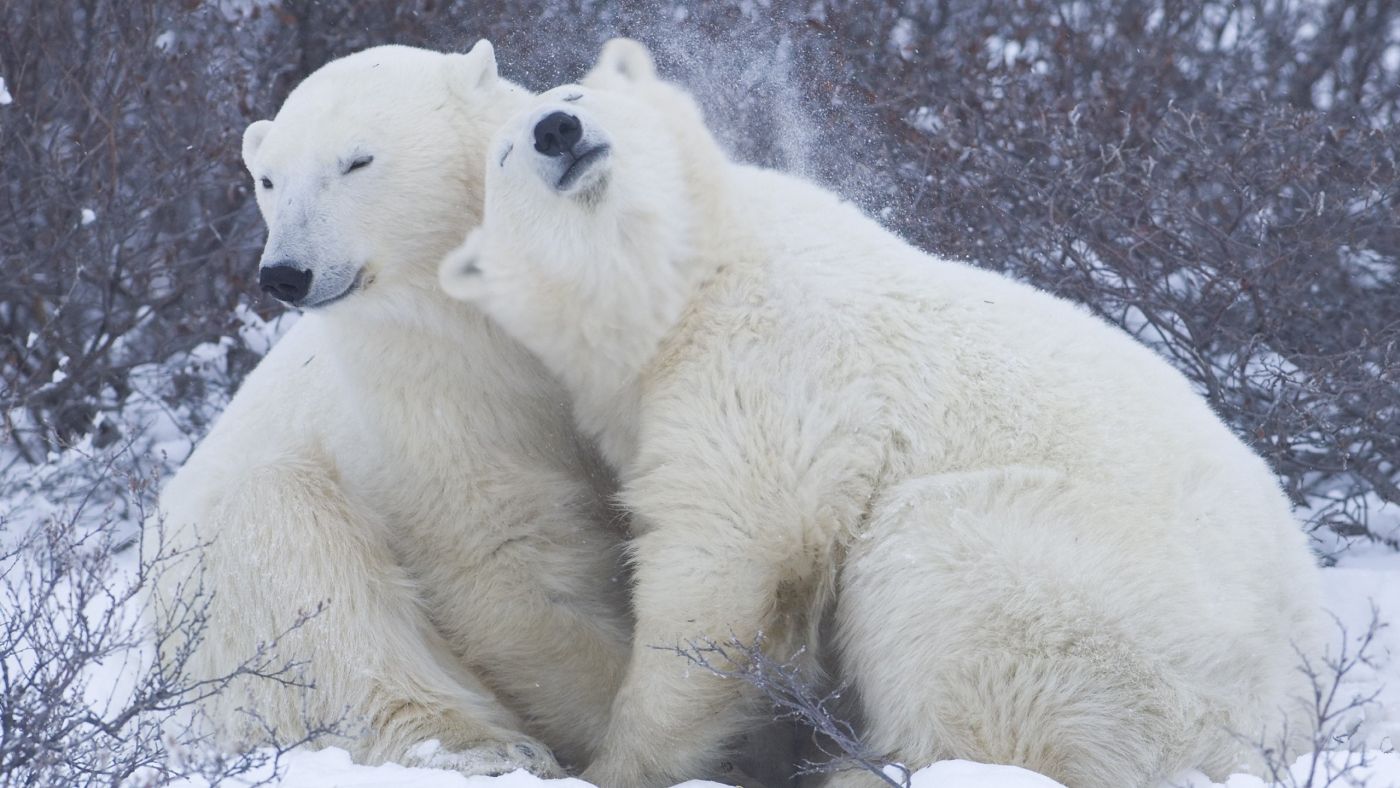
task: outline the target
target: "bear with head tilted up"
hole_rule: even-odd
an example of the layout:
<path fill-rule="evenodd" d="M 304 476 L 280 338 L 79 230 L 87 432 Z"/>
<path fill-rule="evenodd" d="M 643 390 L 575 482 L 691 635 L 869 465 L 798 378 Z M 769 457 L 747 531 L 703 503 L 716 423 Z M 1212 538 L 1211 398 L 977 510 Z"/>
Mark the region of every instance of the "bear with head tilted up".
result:
<path fill-rule="evenodd" d="M 991 272 L 919 253 L 836 196 L 798 178 L 731 163 L 706 130 L 694 101 L 656 76 L 644 47 L 618 40 L 583 84 L 552 89 L 506 124 L 487 153 L 485 222 L 440 268 L 445 290 L 480 306 L 542 359 L 571 391 L 577 417 L 622 478 L 622 501 L 634 517 L 636 631 L 631 659 L 599 755 L 585 776 L 608 788 L 660 786 L 703 772 L 753 707 L 739 683 L 699 674 L 659 647 L 702 638 L 757 640 L 784 656 L 828 633 L 833 665 L 859 696 L 860 732 L 877 755 L 917 767 L 948 757 L 1023 765 L 1080 788 L 1142 786 L 1191 766 L 1219 775 L 1246 764 L 1249 739 L 1279 728 L 1301 687 L 1293 646 L 1313 648 L 1319 610 L 1314 562 L 1268 467 L 1224 426 L 1178 372 L 1133 339 L 1071 304 Z M 848 772 L 834 781 L 862 786 L 872 775 Z"/>
<path fill-rule="evenodd" d="M 267 293 L 306 312 L 251 373 L 217 423 L 160 495 L 168 546 L 182 550 L 190 571 L 166 571 L 155 596 L 158 611 L 174 614 L 200 604 L 208 624 L 202 637 L 163 644 L 162 657 L 205 681 L 234 672 L 246 660 L 304 666 L 298 685 L 246 675 L 199 706 L 225 745 L 257 745 L 270 736 L 292 741 L 335 721 L 347 737 L 322 739 L 348 748 L 357 760 L 436 766 L 478 775 L 527 768 L 541 774 L 559 773 L 555 758 L 582 765 L 594 753 L 627 657 L 630 626 L 610 478 L 572 422 L 565 393 L 535 358 L 471 307 L 448 298 L 437 286 L 437 262 L 479 218 L 483 187 L 481 161 L 494 128 L 531 99 L 527 92 L 500 78 L 491 44 L 482 41 L 464 55 L 393 46 L 369 49 L 327 64 L 296 87 L 273 120 L 253 122 L 244 135 L 243 153 L 269 233 L 258 278 Z M 296 628 L 301 613 L 325 604 L 320 614 Z"/>

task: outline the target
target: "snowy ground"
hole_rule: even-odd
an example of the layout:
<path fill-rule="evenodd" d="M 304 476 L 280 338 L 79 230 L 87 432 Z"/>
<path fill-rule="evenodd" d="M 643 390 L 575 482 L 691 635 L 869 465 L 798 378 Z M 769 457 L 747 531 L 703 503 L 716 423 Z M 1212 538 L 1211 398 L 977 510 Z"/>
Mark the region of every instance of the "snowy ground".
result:
<path fill-rule="evenodd" d="M 283 759 L 281 777 L 277 784 L 289 788 L 352 788 L 358 786 L 388 788 L 527 788 L 534 786 L 558 786 L 562 788 L 586 788 L 592 784 L 577 779 L 543 780 L 521 771 L 497 777 L 466 777 L 453 772 L 388 765 L 373 767 L 354 765 L 344 750 L 330 748 L 317 751 L 298 751 Z M 1047 777 L 1017 767 L 980 764 L 966 761 L 944 761 L 916 772 L 911 779 L 911 788 L 1064 788 L 1061 784 Z M 1364 785 L 1377 788 L 1400 785 L 1400 754 L 1375 751 L 1366 754 L 1370 765 L 1333 784 L 1339 786 Z M 1162 784 L 1162 788 L 1264 788 L 1271 783 L 1255 776 L 1237 775 L 1220 784 L 1198 775 L 1181 775 Z M 1314 764 L 1311 756 L 1298 759 L 1290 775 L 1296 785 L 1326 785 L 1326 763 Z M 691 781 L 683 784 L 684 788 L 719 787 L 717 782 Z M 1348 755 L 1338 754 L 1332 758 L 1338 768 Z M 184 784 L 179 788 L 204 788 L 193 784 Z M 1309 782 L 1309 774 L 1318 776 Z"/>
<path fill-rule="evenodd" d="M 368 767 L 353 765 L 344 750 L 331 749 L 314 752 L 297 753 L 285 761 L 287 768 L 279 785 L 301 788 L 350 788 L 354 786 L 374 786 L 381 788 L 527 788 L 535 786 L 566 788 L 586 788 L 592 784 L 576 779 L 542 780 L 522 771 L 498 777 L 467 777 L 439 770 L 407 768 L 395 765 Z M 991 766 L 964 761 L 946 761 L 922 770 L 912 780 L 912 788 L 1056 788 L 1060 783 L 1032 772 L 1013 767 Z M 718 788 L 721 784 L 704 781 L 691 781 L 683 784 L 685 788 Z M 1233 785 L 1229 788 L 1250 788 L 1247 784 Z"/>
<path fill-rule="evenodd" d="M 1344 703 L 1354 697 L 1375 697 L 1364 705 L 1355 735 L 1321 758 L 1304 757 L 1294 765 L 1286 784 L 1302 786 L 1347 785 L 1400 786 L 1400 756 L 1392 751 L 1400 735 L 1400 629 L 1382 625 L 1370 646 L 1370 658 L 1346 676 L 1337 693 Z M 493 778 L 463 776 L 452 772 L 387 765 L 372 767 L 353 765 L 344 750 L 331 748 L 317 751 L 297 750 L 283 757 L 274 772 L 271 766 L 249 776 L 248 782 L 273 777 L 278 785 L 311 788 L 366 786 L 437 788 L 469 786 L 518 788 L 549 783 L 564 786 L 586 786 L 579 780 L 543 781 L 522 772 Z M 1351 643 L 1368 630 L 1374 607 L 1383 623 L 1400 618 L 1400 554 L 1367 544 L 1328 544 L 1324 552 L 1337 556 L 1336 565 L 1323 570 L 1327 603 Z M 194 445 L 187 404 L 172 406 L 167 390 L 172 370 L 165 366 L 134 378 L 148 388 L 137 392 L 128 411 L 127 435 L 139 435 L 140 472 L 160 478 L 179 466 Z M 0 512 L 9 518 L 0 517 L 0 538 L 38 523 L 71 507 L 74 500 L 90 491 L 81 477 L 64 473 L 100 454 L 85 444 L 49 457 L 49 463 L 24 479 L 4 479 L 8 496 L 0 495 Z M 914 775 L 913 785 L 920 788 L 1043 788 L 1059 783 L 1021 769 L 953 761 L 933 765 Z M 83 688 L 89 704 L 99 706 L 121 692 L 123 671 L 149 657 L 148 653 L 135 661 L 96 672 Z M 216 376 L 228 344 L 200 348 L 178 363 L 191 373 Z M 1256 777 L 1239 775 L 1217 784 L 1199 775 L 1181 775 L 1167 784 L 1187 788 L 1260 788 L 1267 783 Z M 262 351 L 291 321 L 268 327 L 250 313 L 243 315 L 247 342 Z M 91 507 L 125 522 L 124 527 L 135 531 L 134 512 L 122 512 L 118 494 L 110 504 Z M 118 573 L 135 573 L 136 549 L 128 549 L 121 555 Z M 1400 513 L 1380 509 L 1375 515 L 1400 526 Z M 1329 783 L 1326 775 L 1358 765 L 1345 779 Z M 218 410 L 222 403 L 216 399 L 196 405 L 206 412 Z M 690 788 L 714 784 L 691 781 Z M 15 465 L 0 463 L 12 475 Z M 191 782 L 185 788 L 202 788 L 201 783 Z"/>
<path fill-rule="evenodd" d="M 1400 628 L 1384 627 L 1374 643 L 1374 666 L 1361 666 L 1351 680 L 1344 683 L 1339 694 L 1349 696 L 1381 693 L 1365 710 L 1365 718 L 1353 750 L 1338 750 L 1319 760 L 1307 755 L 1294 764 L 1287 785 L 1322 787 L 1329 784 L 1328 776 L 1364 759 L 1366 765 L 1330 785 L 1381 788 L 1400 785 L 1400 755 L 1393 752 L 1393 742 L 1400 739 Z M 543 785 L 583 788 L 589 784 L 578 780 L 541 780 L 523 772 L 493 778 L 479 777 L 467 778 L 453 772 L 388 765 L 373 767 L 354 765 L 343 750 L 298 751 L 283 759 L 280 785 L 289 788 L 349 788 L 353 786 L 381 786 L 385 788 L 524 788 Z M 1380 611 L 1381 621 L 1393 621 L 1400 612 L 1400 555 L 1385 551 L 1354 548 L 1343 554 L 1338 566 L 1323 570 L 1328 604 L 1349 633 L 1364 633 L 1370 621 L 1372 603 Z M 1059 782 L 1019 768 L 948 760 L 915 773 L 912 788 L 1054 788 Z M 1257 776 L 1237 775 L 1217 784 L 1198 774 L 1185 774 L 1163 784 L 1162 788 L 1261 788 L 1271 784 Z M 686 788 L 699 788 L 717 784 L 697 781 L 685 783 Z"/>

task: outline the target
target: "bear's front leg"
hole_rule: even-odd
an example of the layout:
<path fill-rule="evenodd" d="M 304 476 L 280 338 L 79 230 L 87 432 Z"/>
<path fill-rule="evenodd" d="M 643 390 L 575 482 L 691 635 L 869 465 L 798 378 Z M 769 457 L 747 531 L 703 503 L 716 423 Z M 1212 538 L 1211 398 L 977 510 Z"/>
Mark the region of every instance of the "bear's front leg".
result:
<path fill-rule="evenodd" d="M 742 731 L 754 713 L 751 688 L 738 680 L 718 677 L 675 652 L 706 641 L 752 643 L 762 635 L 767 643 L 788 639 L 773 631 L 779 577 L 773 568 L 781 563 L 764 557 L 768 551 L 730 524 L 682 522 L 673 521 L 634 540 L 636 572 L 634 599 L 637 623 L 629 671 L 613 705 L 611 721 L 598 756 L 583 777 L 606 788 L 658 788 L 691 779 L 719 775 L 726 742 Z"/>

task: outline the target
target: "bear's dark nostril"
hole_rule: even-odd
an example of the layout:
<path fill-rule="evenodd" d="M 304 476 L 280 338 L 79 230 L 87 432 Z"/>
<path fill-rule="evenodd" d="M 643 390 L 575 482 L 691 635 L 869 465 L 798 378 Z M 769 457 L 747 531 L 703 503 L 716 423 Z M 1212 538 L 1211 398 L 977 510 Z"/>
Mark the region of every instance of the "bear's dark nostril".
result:
<path fill-rule="evenodd" d="M 549 156 L 559 156 L 572 150 L 582 137 L 582 127 L 578 118 L 563 112 L 556 111 L 548 115 L 537 124 L 534 130 L 535 148 L 539 153 Z"/>
<path fill-rule="evenodd" d="M 259 284 L 262 291 L 283 302 L 294 303 L 303 299 L 309 291 L 313 273 L 288 263 L 279 263 L 262 267 L 259 274 Z"/>

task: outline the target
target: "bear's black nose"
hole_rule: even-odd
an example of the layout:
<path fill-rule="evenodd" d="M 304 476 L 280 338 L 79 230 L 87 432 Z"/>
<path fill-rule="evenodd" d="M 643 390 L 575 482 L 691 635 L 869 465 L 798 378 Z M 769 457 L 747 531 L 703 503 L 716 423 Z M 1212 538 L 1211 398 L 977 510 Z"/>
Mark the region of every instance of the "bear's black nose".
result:
<path fill-rule="evenodd" d="M 552 157 L 561 155 L 572 150 L 582 137 L 582 128 L 578 118 L 563 112 L 556 111 L 550 114 L 538 123 L 534 129 L 535 149 L 541 154 Z"/>
<path fill-rule="evenodd" d="M 312 278 L 311 271 L 301 269 L 290 263 L 280 262 L 260 268 L 259 283 L 261 290 L 286 303 L 295 303 L 304 298 L 309 291 Z"/>

